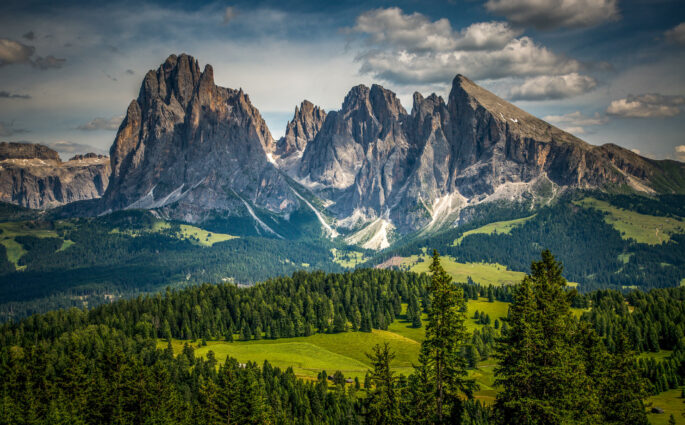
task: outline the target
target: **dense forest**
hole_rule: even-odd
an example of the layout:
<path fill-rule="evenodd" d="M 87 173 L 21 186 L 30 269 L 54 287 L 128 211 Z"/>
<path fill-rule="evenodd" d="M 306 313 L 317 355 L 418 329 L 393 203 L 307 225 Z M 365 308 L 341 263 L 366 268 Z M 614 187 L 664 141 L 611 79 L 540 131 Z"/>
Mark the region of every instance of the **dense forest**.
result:
<path fill-rule="evenodd" d="M 642 396 L 676 387 L 685 381 L 682 344 L 685 288 L 656 289 L 646 293 L 635 291 L 628 294 L 607 290 L 583 295 L 565 288 L 559 265 L 550 256 L 542 258 L 522 285 L 496 288 L 469 284 L 452 284 L 438 263 L 431 266 L 432 276 L 368 268 L 341 274 L 299 272 L 242 289 L 234 284 L 202 285 L 112 303 L 89 310 L 69 309 L 40 314 L 0 326 L 1 423 L 25 423 L 454 423 L 477 424 L 508 423 L 506 419 L 520 414 L 543 415 L 540 423 L 562 423 L 581 414 L 586 423 L 624 423 L 628 414 L 632 423 L 643 423 Z M 190 344 L 176 357 L 170 348 L 156 349 L 157 339 L 237 339 L 284 338 L 322 332 L 365 332 L 386 327 L 401 314 L 401 304 L 408 304 L 407 316 L 423 312 L 426 337 L 415 372 L 409 376 L 395 376 L 388 366 L 394 354 L 381 345 L 369 354 L 373 366 L 363 386 L 358 382 L 346 384 L 342 374 L 324 371 L 315 382 L 298 380 L 291 369 L 283 371 L 268 364 L 241 364 L 230 358 L 222 365 L 210 354 L 205 359 L 196 357 Z M 466 371 L 484 356 L 496 357 L 502 366 L 498 375 L 503 390 L 493 408 L 469 399 L 474 383 L 466 378 Z M 481 315 L 484 326 L 472 333 L 464 331 L 465 301 L 479 296 L 513 303 L 508 316 L 501 324 Z M 560 364 L 588 371 L 584 383 L 574 382 L 578 375 L 549 362 L 549 350 L 565 353 L 569 362 Z M 552 392 L 551 372 L 565 387 L 594 388 L 583 393 L 561 394 L 543 400 L 539 394 Z M 675 350 L 666 361 L 636 359 L 638 351 Z M 525 337 L 538 346 L 527 366 L 510 356 L 528 346 Z M 516 371 L 534 366 L 528 393 L 520 392 Z M 578 320 L 570 313 L 571 306 L 593 307 Z"/>
<path fill-rule="evenodd" d="M 162 231 L 148 231 L 157 219 L 148 212 L 133 211 L 116 213 L 97 218 L 72 219 L 67 222 L 44 221 L 26 222 L 36 229 L 56 232 L 60 237 L 15 236 L 15 240 L 26 252 L 17 262 L 24 270 L 15 271 L 14 265 L 8 262 L 5 247 L 0 245 L 0 321 L 71 306 L 82 307 L 85 300 L 92 306 L 114 298 L 135 296 L 142 293 L 159 291 L 170 285 L 189 285 L 204 282 L 229 280 L 244 284 L 249 284 L 274 276 L 290 274 L 306 265 L 314 270 L 341 271 L 342 267 L 332 261 L 331 248 L 335 246 L 330 241 L 305 239 L 296 241 L 247 236 L 216 243 L 211 246 L 201 246 L 190 240 L 177 237 L 178 227 L 177 223 Z M 60 249 L 63 239 L 73 242 L 67 249 Z"/>
<path fill-rule="evenodd" d="M 131 297 L 162 290 L 168 286 L 179 287 L 206 282 L 231 281 L 247 285 L 275 276 L 288 275 L 299 269 L 339 272 L 344 268 L 334 261 L 333 248 L 342 254 L 359 249 L 313 235 L 306 217 L 290 218 L 299 233 L 286 235 L 286 240 L 253 235 L 248 230 L 255 227 L 245 221 L 241 237 L 204 246 L 191 239 L 178 237 L 180 223 L 170 223 L 168 229 L 149 231 L 159 219 L 147 211 L 123 211 L 96 218 L 73 218 L 58 220 L 69 213 L 66 207 L 43 213 L 0 203 L 0 221 L 24 220 L 22 224 L 38 231 L 52 231 L 54 237 L 19 235 L 11 241 L 23 251 L 15 265 L 9 261 L 6 246 L 0 245 L 0 322 L 60 308 L 94 306 L 122 297 Z M 630 195 L 614 195 L 592 192 L 564 195 L 551 205 L 534 207 L 532 201 L 517 203 L 493 202 L 466 208 L 461 214 L 460 226 L 429 237 L 406 236 L 389 249 L 370 257 L 365 266 L 373 266 L 395 255 L 410 256 L 429 246 L 461 262 L 485 262 L 502 264 L 512 270 L 526 271 L 530 262 L 544 246 L 550 249 L 565 263 L 565 275 L 570 281 L 579 282 L 582 293 L 607 288 L 622 290 L 626 287 L 650 288 L 677 286 L 685 274 L 685 235 L 672 235 L 669 242 L 658 245 L 649 245 L 622 238 L 620 233 L 606 222 L 601 211 L 581 207 L 573 203 L 587 195 L 638 213 L 681 220 L 685 212 L 685 196 L 665 195 L 653 198 Z M 529 219 L 508 233 L 471 234 L 456 245 L 455 240 L 468 231 L 492 222 L 525 217 Z M 215 218 L 204 224 L 211 231 L 236 230 L 236 225 Z M 70 241 L 68 246 L 61 245 L 61 241 Z"/>
<path fill-rule="evenodd" d="M 470 218 L 466 224 L 426 238 L 412 239 L 373 258 L 367 264 L 379 263 L 393 256 L 410 256 L 420 252 L 423 247 L 433 247 L 461 262 L 483 262 L 504 264 L 513 270 L 526 271 L 532 259 L 545 247 L 553 251 L 564 264 L 565 277 L 572 281 L 581 283 L 580 290 L 584 292 L 610 288 L 620 290 L 625 286 L 636 286 L 646 290 L 651 288 L 678 286 L 685 273 L 685 234 L 672 235 L 670 242 L 657 245 L 649 245 L 622 238 L 620 233 L 604 220 L 604 212 L 575 205 L 573 201 L 588 195 L 606 201 L 619 208 L 627 208 L 644 214 L 682 219 L 685 215 L 685 195 L 665 195 L 655 199 L 640 196 L 612 195 L 592 192 L 587 194 L 576 193 L 563 196 L 553 204 L 533 211 L 528 204 L 494 203 L 465 210 L 462 214 Z M 528 217 L 535 215 L 508 233 L 480 234 L 469 235 L 458 244 L 453 243 L 466 232 L 491 222 Z"/>

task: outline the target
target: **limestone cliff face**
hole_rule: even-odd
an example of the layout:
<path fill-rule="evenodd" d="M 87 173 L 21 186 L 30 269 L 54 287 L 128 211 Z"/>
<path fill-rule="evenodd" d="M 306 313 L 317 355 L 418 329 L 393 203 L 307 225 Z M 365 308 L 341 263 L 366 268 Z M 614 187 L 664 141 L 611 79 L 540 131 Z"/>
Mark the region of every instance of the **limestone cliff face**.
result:
<path fill-rule="evenodd" d="M 447 102 L 434 94 L 426 98 L 415 92 L 411 114 L 406 113 L 393 93 L 379 86 L 357 86 L 350 91 L 340 111 L 330 112 L 316 138 L 307 145 L 296 176 L 319 193 L 329 197 L 333 206 L 329 209 L 344 224 L 357 225 L 359 221 L 384 218 L 403 233 L 449 223 L 454 214 L 466 205 L 493 199 L 517 199 L 523 196 L 535 196 L 541 187 L 558 189 L 577 188 L 608 189 L 625 186 L 644 192 L 654 191 L 650 178 L 664 173 L 658 161 L 648 160 L 615 145 L 593 146 L 529 114 L 501 99 L 459 74 L 455 79 Z"/>
<path fill-rule="evenodd" d="M 19 205 L 24 207 L 38 209 L 52 208 L 76 201 L 92 199 L 101 197 L 107 188 L 110 172 L 109 158 L 101 155 L 90 154 L 77 156 L 66 162 L 61 161 L 56 151 L 42 145 L 32 144 L 1 142 L 0 147 L 0 201 Z"/>
<path fill-rule="evenodd" d="M 308 143 L 312 141 L 318 133 L 326 117 L 326 112 L 322 109 L 305 100 L 295 109 L 294 118 L 286 124 L 285 136 L 277 142 L 276 155 L 283 157 L 288 157 L 292 155 L 301 155 L 304 151 Z"/>
<path fill-rule="evenodd" d="M 327 113 L 306 100 L 297 107 L 283 137 L 275 143 L 262 117 L 243 91 L 215 86 L 210 64 L 201 72 L 196 60 L 187 55 L 171 56 L 159 68 L 146 74 L 137 99 L 131 102 L 111 150 L 111 181 L 102 202 L 102 211 L 130 208 L 156 209 L 174 218 L 194 222 L 210 219 L 217 210 L 224 216 L 252 217 L 257 226 L 270 232 L 254 211 L 270 212 L 278 224 L 288 226 L 290 214 L 300 208 L 312 210 L 328 236 L 348 231 L 348 242 L 375 248 L 387 246 L 393 234 L 434 230 L 454 224 L 464 206 L 501 199 L 516 200 L 555 196 L 559 191 L 581 188 L 608 190 L 631 188 L 643 192 L 683 192 L 682 182 L 685 171 L 683 163 L 648 160 L 615 145 L 592 146 L 506 102 L 461 75 L 455 77 L 448 99 L 414 93 L 412 109 L 408 114 L 394 93 L 378 85 L 353 87 L 346 96 L 340 110 Z"/>
<path fill-rule="evenodd" d="M 144 208 L 166 208 L 172 217 L 193 222 L 202 221 L 209 211 L 219 211 L 230 214 L 245 215 L 249 213 L 246 204 L 277 212 L 287 212 L 299 204 L 284 178 L 266 156 L 277 148 L 262 117 L 243 91 L 219 87 L 214 84 L 212 67 L 208 64 L 202 73 L 195 59 L 187 55 L 171 55 L 158 70 L 147 72 L 137 100 L 132 101 L 111 150 L 112 173 L 110 185 L 103 199 L 105 209 Z"/>

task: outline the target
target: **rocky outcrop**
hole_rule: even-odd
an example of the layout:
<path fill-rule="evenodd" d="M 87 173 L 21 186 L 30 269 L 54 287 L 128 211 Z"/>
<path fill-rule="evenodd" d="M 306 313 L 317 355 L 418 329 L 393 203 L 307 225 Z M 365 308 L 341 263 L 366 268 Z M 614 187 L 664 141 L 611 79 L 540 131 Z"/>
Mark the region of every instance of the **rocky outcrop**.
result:
<path fill-rule="evenodd" d="M 411 114 L 406 113 L 393 93 L 379 86 L 356 86 L 349 92 L 340 111 L 329 113 L 317 137 L 307 145 L 296 177 L 321 195 L 329 197 L 332 213 L 339 218 L 339 224 L 352 227 L 379 219 L 387 220 L 403 233 L 450 223 L 464 206 L 492 199 L 516 199 L 526 195 L 534 197 L 541 187 L 609 189 L 627 187 L 644 192 L 654 192 L 650 177 L 660 173 L 660 165 L 614 145 L 593 146 L 529 114 L 501 99 L 459 74 L 455 79 L 447 102 L 434 94 L 426 98 L 415 92 Z"/>
<path fill-rule="evenodd" d="M 325 111 L 317 106 L 306 100 L 304 100 L 299 107 L 296 106 L 293 119 L 287 123 L 286 127 L 285 136 L 278 140 L 275 154 L 279 157 L 284 158 L 293 155 L 301 155 L 304 151 L 308 143 L 312 141 L 318 133 L 322 126 L 326 116 Z"/>
<path fill-rule="evenodd" d="M 0 162 L 9 159 L 35 159 L 56 161 L 59 162 L 60 160 L 58 153 L 52 149 L 46 146 L 38 144 L 7 142 L 0 142 Z"/>
<path fill-rule="evenodd" d="M 108 157 L 94 154 L 79 155 L 66 162 L 61 161 L 57 152 L 45 146 L 36 144 L 10 143 L 2 142 L 0 146 L 0 201 L 19 205 L 24 207 L 38 209 L 52 208 L 76 201 L 99 198 L 104 194 L 107 187 L 111 170 Z"/>
<path fill-rule="evenodd" d="M 593 146 L 515 107 L 460 75 L 455 78 L 447 101 L 435 94 L 425 97 L 415 92 L 411 112 L 407 113 L 394 93 L 378 85 L 352 87 L 339 110 L 327 113 L 306 100 L 297 107 L 282 139 L 275 143 L 262 117 L 243 91 L 215 86 L 210 64 L 201 71 L 196 60 L 186 55 L 171 55 L 159 69 L 147 72 L 137 99 L 131 102 L 111 150 L 111 181 L 102 202 L 102 211 L 131 208 L 155 209 L 171 217 L 192 222 L 214 219 L 217 211 L 224 217 L 246 217 L 264 234 L 277 235 L 268 223 L 289 226 L 291 214 L 299 209 L 312 210 L 324 233 L 334 238 L 342 230 L 348 242 L 371 248 L 386 248 L 397 235 L 418 231 L 430 231 L 454 224 L 465 206 L 501 199 L 510 200 L 545 198 L 571 188 L 628 189 L 644 192 L 682 192 L 684 188 L 667 182 L 683 182 L 685 173 L 682 163 L 652 161 L 614 145 Z"/>
<path fill-rule="evenodd" d="M 268 155 L 275 151 L 276 145 L 262 117 L 243 91 L 219 87 L 214 84 L 212 67 L 208 65 L 201 72 L 196 59 L 184 54 L 179 56 L 171 55 L 159 69 L 146 73 L 138 98 L 131 102 L 110 151 L 112 170 L 110 185 L 103 199 L 103 209 L 110 210 L 133 208 L 163 208 L 172 217 L 191 222 L 203 221 L 210 213 L 219 211 L 223 214 L 248 216 L 253 214 L 255 207 L 278 213 L 286 213 L 300 206 L 298 199 L 289 186 L 286 179 L 269 160 Z"/>

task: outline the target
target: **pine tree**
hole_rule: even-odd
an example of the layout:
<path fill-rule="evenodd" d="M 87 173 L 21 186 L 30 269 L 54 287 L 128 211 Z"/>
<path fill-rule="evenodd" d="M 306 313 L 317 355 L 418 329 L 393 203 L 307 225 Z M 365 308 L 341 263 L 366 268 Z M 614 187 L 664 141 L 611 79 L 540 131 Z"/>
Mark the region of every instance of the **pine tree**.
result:
<path fill-rule="evenodd" d="M 636 367 L 636 354 L 630 350 L 627 336 L 622 331 L 617 337 L 616 351 L 607 357 L 606 380 L 602 381 L 606 385 L 601 386 L 601 395 L 603 423 L 608 424 L 626 424 L 645 425 L 649 423 L 646 416 L 643 401 L 647 394 L 645 381 Z"/>
<path fill-rule="evenodd" d="M 421 328 L 422 324 L 421 318 L 419 312 L 417 312 L 412 321 L 412 327 L 415 328 Z"/>
<path fill-rule="evenodd" d="M 399 402 L 399 397 L 397 393 L 395 373 L 390 369 L 390 364 L 396 355 L 390 351 L 388 343 L 384 343 L 383 347 L 377 344 L 372 349 L 372 353 L 367 355 L 373 368 L 370 372 L 369 376 L 373 387 L 368 393 L 365 403 L 366 410 L 365 415 L 368 424 L 387 425 L 401 423 L 400 419 Z"/>
<path fill-rule="evenodd" d="M 502 387 L 502 391 L 498 393 L 495 405 L 496 422 L 502 424 L 581 424 L 600 423 L 597 391 L 586 371 L 583 350 L 578 342 L 577 323 L 570 310 L 569 294 L 565 291 L 566 282 L 562 275 L 562 268 L 549 251 L 543 251 L 541 261 L 532 263 L 531 272 L 513 292 L 513 302 L 509 308 L 508 329 L 498 341 L 496 357 L 500 364 L 495 368 L 496 384 Z"/>
<path fill-rule="evenodd" d="M 430 409 L 435 423 L 460 423 L 462 415 L 462 395 L 470 398 L 475 387 L 475 381 L 467 379 L 466 362 L 460 353 L 467 340 L 467 333 L 465 325 L 466 316 L 462 308 L 465 302 L 462 290 L 453 285 L 450 277 L 441 266 L 439 254 L 434 249 L 432 262 L 429 268 L 432 274 L 428 290 L 431 297 L 425 336 L 419 355 L 419 366 L 434 384 L 434 403 Z"/>

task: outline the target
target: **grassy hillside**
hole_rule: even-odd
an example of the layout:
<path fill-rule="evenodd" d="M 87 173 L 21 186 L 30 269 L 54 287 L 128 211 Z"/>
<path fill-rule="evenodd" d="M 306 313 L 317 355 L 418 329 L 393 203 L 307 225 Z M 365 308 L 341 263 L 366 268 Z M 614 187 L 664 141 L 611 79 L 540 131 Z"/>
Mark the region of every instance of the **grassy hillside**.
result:
<path fill-rule="evenodd" d="M 23 221 L 21 222 L 8 222 L 0 223 L 0 244 L 5 245 L 7 256 L 9 261 L 15 264 L 18 269 L 25 268 L 18 265 L 19 259 L 28 252 L 21 243 L 16 240 L 17 237 L 24 236 L 32 236 L 38 238 L 58 238 L 62 240 L 62 246 L 58 249 L 63 250 L 74 244 L 68 239 L 61 238 L 58 232 L 71 228 L 73 225 L 66 221 L 57 221 L 50 224 L 44 223 L 38 223 L 30 221 Z"/>
<path fill-rule="evenodd" d="M 260 364 L 267 360 L 273 365 L 285 369 L 291 366 L 298 377 L 311 379 L 324 369 L 330 374 L 339 369 L 346 377 L 363 379 L 371 365 L 365 353 L 370 353 L 374 345 L 388 343 L 397 356 L 392 363 L 393 371 L 399 374 L 409 375 L 412 371 L 412 365 L 417 363 L 421 342 L 424 338 L 425 328 L 412 328 L 409 322 L 400 317 L 389 326 L 387 331 L 373 329 L 372 333 L 348 332 L 333 334 L 317 334 L 307 337 L 267 340 L 237 341 L 238 335 L 234 336 L 235 342 L 215 341 L 207 341 L 207 345 L 203 346 L 197 341 L 172 340 L 172 346 L 176 354 L 180 353 L 187 342 L 195 348 L 196 355 L 206 357 L 211 350 L 220 363 L 230 356 L 244 363 L 250 361 Z M 472 318 L 476 311 L 487 313 L 493 321 L 507 316 L 509 304 L 501 301 L 489 302 L 485 297 L 477 300 L 468 300 L 466 325 L 470 332 L 485 327 Z M 469 375 L 478 381 L 480 389 L 476 394 L 476 398 L 489 403 L 493 401 L 496 393 L 494 386 L 494 368 L 496 364 L 494 360 L 490 359 L 479 363 L 477 368 L 469 371 Z M 157 343 L 159 348 L 165 348 L 168 342 L 161 340 Z M 580 314 L 582 310 L 574 309 L 574 313 Z M 403 305 L 403 315 L 407 305 Z"/>
<path fill-rule="evenodd" d="M 616 229 L 624 239 L 632 239 L 640 243 L 655 245 L 670 241 L 672 235 L 685 233 L 685 223 L 680 219 L 672 217 L 656 216 L 644 214 L 616 207 L 605 201 L 589 197 L 576 202 L 574 204 L 587 208 L 592 208 L 606 213 L 605 217 L 605 221 Z"/>
<path fill-rule="evenodd" d="M 670 415 L 673 414 L 677 425 L 685 425 L 685 418 L 683 415 L 685 412 L 685 400 L 681 396 L 682 389 L 672 389 L 651 397 L 646 400 L 646 404 L 647 408 L 656 407 L 663 409 L 664 413 L 661 414 L 649 413 L 648 418 L 651 424 L 656 425 L 668 425 Z"/>
<path fill-rule="evenodd" d="M 485 225 L 475 229 L 464 232 L 460 237 L 455 240 L 453 245 L 455 246 L 459 245 L 464 238 L 474 234 L 483 234 L 490 235 L 494 233 L 503 234 L 509 234 L 513 229 L 522 225 L 536 216 L 534 215 L 528 217 L 511 220 L 494 222 Z"/>
<path fill-rule="evenodd" d="M 445 270 L 452 278 L 456 282 L 467 282 L 468 277 L 478 284 L 499 286 L 499 285 L 519 283 L 526 273 L 509 270 L 506 266 L 495 263 L 478 263 L 472 262 L 464 263 L 456 261 L 453 257 L 447 256 L 442 256 L 441 261 Z M 400 269 L 413 271 L 418 273 L 427 272 L 430 264 L 430 258 L 425 249 L 422 254 L 408 257 L 396 257 L 388 266 L 398 266 Z"/>
<path fill-rule="evenodd" d="M 187 240 L 194 244 L 204 246 L 212 246 L 216 243 L 222 242 L 237 238 L 237 236 L 221 233 L 212 232 L 198 227 L 186 224 L 174 224 L 161 220 L 153 222 L 151 226 L 142 229 L 130 230 L 122 232 L 135 236 L 145 233 L 160 233 L 167 234 L 180 240 Z M 110 232 L 115 233 L 122 233 L 117 227 Z"/>

